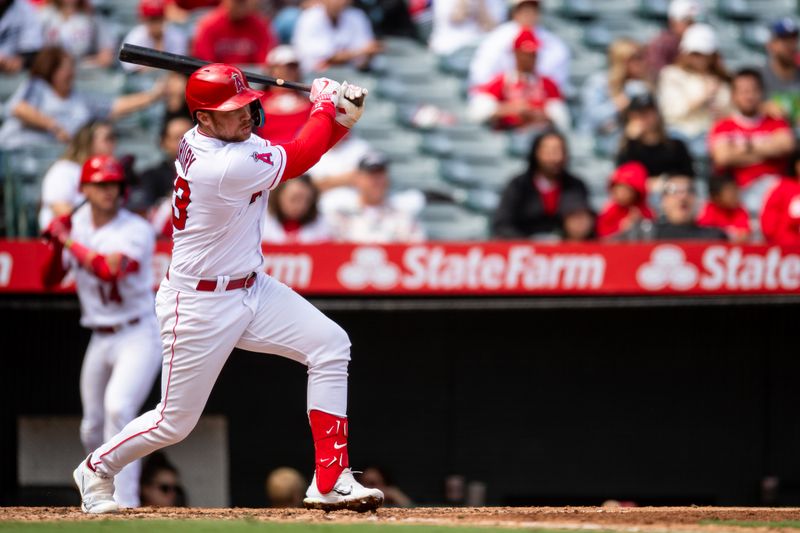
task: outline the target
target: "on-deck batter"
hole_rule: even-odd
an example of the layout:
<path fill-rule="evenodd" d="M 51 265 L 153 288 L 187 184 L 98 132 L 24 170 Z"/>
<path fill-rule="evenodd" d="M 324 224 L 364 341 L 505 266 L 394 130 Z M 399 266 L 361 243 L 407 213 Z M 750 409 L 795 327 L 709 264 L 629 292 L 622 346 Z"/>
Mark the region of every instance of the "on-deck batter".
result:
<path fill-rule="evenodd" d="M 55 219 L 44 233 L 54 249 L 43 280 L 48 287 L 60 282 L 68 268 L 74 272 L 81 309 L 81 325 L 93 331 L 82 365 L 80 386 L 83 414 L 80 429 L 82 443 L 88 453 L 116 434 L 137 415 L 153 384 L 161 364 L 161 346 L 154 308 L 152 261 L 155 236 L 148 222 L 119 206 L 124 177 L 122 167 L 110 156 L 95 156 L 83 165 L 80 181 L 81 191 L 88 201 L 72 215 Z M 116 477 L 114 498 L 121 507 L 139 507 L 139 487 L 140 461 L 135 461 L 126 466 Z"/>
<path fill-rule="evenodd" d="M 294 291 L 263 273 L 261 230 L 269 192 L 282 181 L 302 175 L 353 126 L 364 110 L 340 95 L 353 99 L 367 93 L 362 89 L 322 78 L 313 81 L 311 99 L 314 104 L 307 123 L 294 141 L 276 147 L 251 132 L 264 120 L 258 97 L 263 93 L 251 89 L 239 68 L 217 63 L 196 70 L 187 83 L 186 99 L 198 125 L 185 134 L 179 150 L 173 200 L 174 249 L 171 267 L 157 294 L 156 305 L 163 346 L 162 399 L 155 409 L 130 422 L 121 432 L 96 449 L 76 469 L 73 475 L 82 495 L 82 507 L 85 512 L 102 513 L 118 509 L 111 496 L 113 477 L 131 462 L 155 450 L 183 440 L 197 423 L 216 379 L 234 347 L 284 356 L 308 366 L 308 412 L 316 454 L 315 475 L 305 497 L 305 506 L 330 510 L 346 508 L 363 511 L 380 507 L 384 494 L 356 483 L 349 466 L 347 447 L 347 371 L 351 343 L 343 330 Z"/>

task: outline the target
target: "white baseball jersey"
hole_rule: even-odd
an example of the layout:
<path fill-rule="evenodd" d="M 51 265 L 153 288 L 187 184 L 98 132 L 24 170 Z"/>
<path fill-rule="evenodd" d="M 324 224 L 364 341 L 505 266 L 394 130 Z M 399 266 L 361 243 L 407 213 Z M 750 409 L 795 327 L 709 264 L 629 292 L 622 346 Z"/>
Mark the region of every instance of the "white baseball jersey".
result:
<path fill-rule="evenodd" d="M 107 282 L 80 266 L 77 261 L 68 251 L 63 252 L 70 267 L 75 271 L 77 291 L 82 310 L 81 325 L 87 328 L 122 325 L 131 320 L 153 314 L 154 308 L 152 261 L 155 242 L 154 232 L 144 219 L 124 209 L 120 210 L 115 218 L 99 228 L 95 228 L 92 221 L 90 204 L 86 204 L 75 212 L 72 218 L 71 238 L 77 242 L 100 254 L 120 253 L 139 263 L 139 270 L 125 275 L 115 282 Z"/>
<path fill-rule="evenodd" d="M 279 184 L 286 166 L 286 153 L 282 147 L 276 146 L 254 134 L 244 142 L 225 142 L 205 135 L 195 127 L 185 134 L 181 142 L 176 163 L 177 176 L 173 196 L 173 249 L 171 270 L 190 277 L 210 279 L 220 276 L 242 277 L 261 269 L 263 262 L 261 247 L 263 219 L 265 215 L 268 192 Z"/>

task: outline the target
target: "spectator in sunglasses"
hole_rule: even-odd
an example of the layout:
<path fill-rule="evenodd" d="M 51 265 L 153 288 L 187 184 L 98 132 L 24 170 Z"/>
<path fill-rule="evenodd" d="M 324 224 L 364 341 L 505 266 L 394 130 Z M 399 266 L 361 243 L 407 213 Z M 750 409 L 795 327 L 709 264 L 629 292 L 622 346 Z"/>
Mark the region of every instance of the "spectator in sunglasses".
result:
<path fill-rule="evenodd" d="M 154 452 L 145 459 L 142 469 L 140 484 L 140 497 L 142 506 L 163 507 L 186 507 L 185 491 L 181 485 L 178 472 L 176 468 L 162 452 Z"/>

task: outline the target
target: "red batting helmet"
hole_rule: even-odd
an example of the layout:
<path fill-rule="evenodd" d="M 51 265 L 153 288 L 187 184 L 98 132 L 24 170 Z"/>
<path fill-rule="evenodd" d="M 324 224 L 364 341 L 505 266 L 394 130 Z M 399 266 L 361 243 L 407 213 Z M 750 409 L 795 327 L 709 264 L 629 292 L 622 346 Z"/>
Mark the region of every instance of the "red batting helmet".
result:
<path fill-rule="evenodd" d="M 239 68 L 225 64 L 215 63 L 200 68 L 191 75 L 186 86 L 186 99 L 190 112 L 194 116 L 197 111 L 202 110 L 233 111 L 249 104 L 256 127 L 263 125 L 263 111 L 259 99 L 264 93 L 251 89 L 246 78 Z"/>
<path fill-rule="evenodd" d="M 112 156 L 101 155 L 91 157 L 83 164 L 80 181 L 81 184 L 92 183 L 125 183 L 124 170 L 121 164 Z"/>

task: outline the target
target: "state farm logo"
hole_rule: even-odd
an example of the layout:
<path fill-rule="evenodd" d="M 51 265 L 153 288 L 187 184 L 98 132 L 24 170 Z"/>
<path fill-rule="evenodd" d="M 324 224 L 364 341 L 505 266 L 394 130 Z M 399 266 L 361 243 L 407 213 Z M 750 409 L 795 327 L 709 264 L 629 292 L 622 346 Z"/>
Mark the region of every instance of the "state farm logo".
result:
<path fill-rule="evenodd" d="M 380 248 L 358 248 L 353 253 L 350 262 L 342 265 L 338 272 L 338 279 L 345 287 L 356 290 L 362 289 L 371 285 L 379 289 L 389 289 L 397 285 L 400 277 L 400 269 L 395 265 L 388 262 L 385 249 Z"/>
<path fill-rule="evenodd" d="M 593 253 L 538 253 L 535 247 L 524 245 L 493 251 L 479 245 L 463 249 L 454 249 L 443 246 L 409 246 L 396 261 L 390 260 L 384 248 L 369 246 L 356 248 L 352 253 L 350 261 L 342 265 L 337 272 L 338 281 L 346 288 L 356 290 L 372 287 L 376 289 L 387 290 L 400 287 L 406 290 L 510 290 L 594 290 L 601 287 L 605 278 L 606 262 L 602 255 Z"/>
<path fill-rule="evenodd" d="M 636 277 L 640 286 L 648 290 L 655 291 L 668 288 L 680 291 L 687 291 L 696 285 L 699 275 L 697 267 L 687 262 L 685 253 L 681 248 L 671 245 L 662 245 L 655 248 L 651 253 L 650 262 L 642 265 L 637 271 Z"/>

